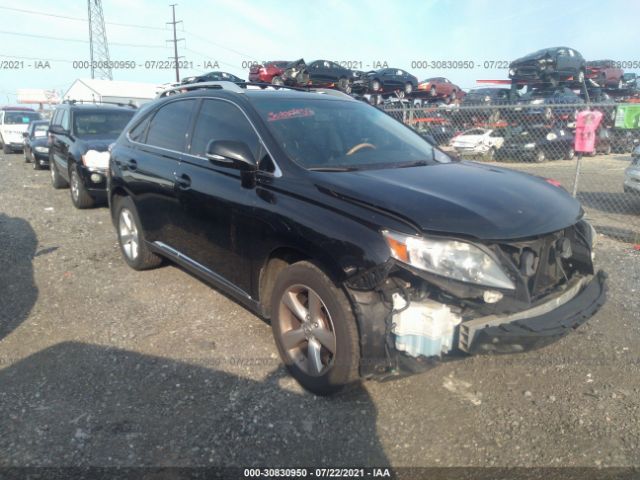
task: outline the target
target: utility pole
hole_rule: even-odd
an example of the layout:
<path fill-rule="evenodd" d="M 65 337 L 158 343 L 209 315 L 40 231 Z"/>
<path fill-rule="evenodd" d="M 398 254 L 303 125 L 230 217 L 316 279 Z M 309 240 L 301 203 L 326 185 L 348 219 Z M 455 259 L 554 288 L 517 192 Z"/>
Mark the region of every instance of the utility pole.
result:
<path fill-rule="evenodd" d="M 101 79 L 112 80 L 112 70 L 110 66 L 110 58 L 103 12 L 101 0 L 88 0 L 89 41 L 90 45 L 90 70 L 92 79 L 97 78 Z"/>
<path fill-rule="evenodd" d="M 176 4 L 170 4 L 172 11 L 172 21 L 166 23 L 172 25 L 173 31 L 173 40 L 166 40 L 173 42 L 174 50 L 174 55 L 173 59 L 175 63 L 176 82 L 180 82 L 179 67 L 179 61 L 178 50 L 177 45 L 178 41 L 184 40 L 183 38 L 177 39 L 176 27 L 177 23 L 181 23 L 183 21 L 176 21 L 175 10 Z"/>

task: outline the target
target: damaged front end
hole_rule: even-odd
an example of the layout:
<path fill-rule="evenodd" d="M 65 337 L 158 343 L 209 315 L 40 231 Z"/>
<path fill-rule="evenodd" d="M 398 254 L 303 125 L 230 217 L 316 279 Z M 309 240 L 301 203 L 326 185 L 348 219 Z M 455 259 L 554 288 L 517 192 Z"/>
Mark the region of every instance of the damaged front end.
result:
<path fill-rule="evenodd" d="M 573 226 L 545 235 L 523 240 L 482 243 L 443 238 L 432 240 L 384 232 L 393 257 L 384 264 L 349 278 L 345 285 L 351 298 L 359 325 L 361 341 L 361 375 L 367 377 L 420 371 L 442 360 L 454 358 L 456 354 L 501 353 L 514 353 L 546 345 L 581 325 L 604 304 L 606 293 L 606 273 L 594 271 L 593 262 L 594 229 L 585 221 L 580 221 Z"/>
<path fill-rule="evenodd" d="M 285 68 L 281 76 L 286 85 L 297 86 L 307 86 L 309 83 L 309 74 L 306 63 L 303 58 L 298 60 L 288 63 Z"/>

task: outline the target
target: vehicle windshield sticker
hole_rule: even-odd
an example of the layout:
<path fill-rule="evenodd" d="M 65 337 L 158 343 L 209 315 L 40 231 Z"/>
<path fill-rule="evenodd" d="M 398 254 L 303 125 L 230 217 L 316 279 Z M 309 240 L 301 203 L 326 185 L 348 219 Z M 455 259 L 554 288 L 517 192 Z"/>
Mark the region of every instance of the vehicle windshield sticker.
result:
<path fill-rule="evenodd" d="M 22 117 L 22 123 L 30 123 L 30 117 Z"/>
<path fill-rule="evenodd" d="M 297 118 L 314 116 L 315 112 L 308 108 L 296 108 L 285 111 L 277 112 L 269 112 L 267 120 L 271 122 L 274 121 L 285 120 L 293 118 Z"/>

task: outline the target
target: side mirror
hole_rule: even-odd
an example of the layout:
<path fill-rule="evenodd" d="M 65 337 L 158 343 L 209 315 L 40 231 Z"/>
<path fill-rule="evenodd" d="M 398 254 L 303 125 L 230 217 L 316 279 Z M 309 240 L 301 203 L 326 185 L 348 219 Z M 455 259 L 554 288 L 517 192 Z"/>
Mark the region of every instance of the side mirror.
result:
<path fill-rule="evenodd" d="M 58 125 L 51 125 L 49 128 L 49 132 L 54 134 L 63 135 L 69 135 L 69 131 L 63 128 L 62 126 Z"/>
<path fill-rule="evenodd" d="M 208 143 L 206 151 L 206 157 L 212 162 L 221 165 L 232 167 L 244 171 L 257 171 L 257 165 L 253 154 L 249 148 L 244 142 L 221 140 L 213 140 Z"/>

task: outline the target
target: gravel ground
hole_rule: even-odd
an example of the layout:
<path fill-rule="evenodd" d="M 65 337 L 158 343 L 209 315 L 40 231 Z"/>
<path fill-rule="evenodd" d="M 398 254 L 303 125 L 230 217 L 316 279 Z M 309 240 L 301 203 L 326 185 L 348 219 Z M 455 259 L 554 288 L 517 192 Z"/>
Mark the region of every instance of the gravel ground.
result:
<path fill-rule="evenodd" d="M 280 366 L 268 325 L 226 297 L 173 265 L 142 273 L 129 269 L 120 257 L 107 209 L 74 210 L 67 190 L 53 191 L 47 171 L 35 172 L 16 154 L 0 157 L 0 430 L 0 465 L 160 466 L 235 465 L 549 466 L 640 466 L 640 376 L 638 348 L 640 341 L 640 252 L 631 245 L 600 236 L 597 251 L 599 263 L 610 275 L 610 299 L 603 309 L 577 332 L 542 350 L 510 356 L 464 358 L 412 377 L 382 383 L 366 382 L 361 389 L 332 399 L 317 398 L 302 391 Z"/>

